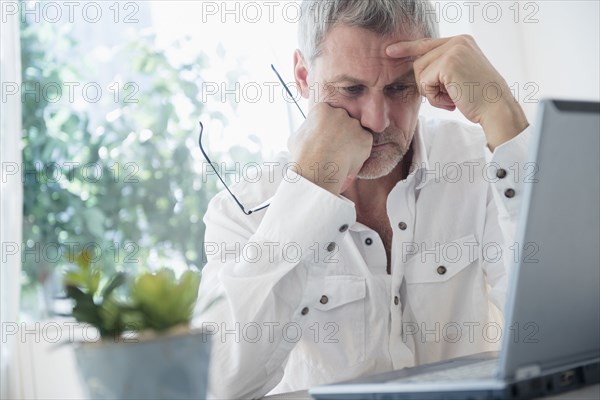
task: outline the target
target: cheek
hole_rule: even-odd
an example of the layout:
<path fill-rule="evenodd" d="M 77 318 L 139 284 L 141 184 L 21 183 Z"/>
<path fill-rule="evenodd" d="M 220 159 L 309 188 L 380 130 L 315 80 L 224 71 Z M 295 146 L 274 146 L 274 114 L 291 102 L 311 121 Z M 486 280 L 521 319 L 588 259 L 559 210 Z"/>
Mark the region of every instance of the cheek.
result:
<path fill-rule="evenodd" d="M 420 102 L 420 95 L 418 98 L 394 103 L 393 120 L 392 124 L 398 128 L 403 134 L 403 140 L 408 141 L 412 140 L 412 136 L 416 128 L 421 101 Z"/>
<path fill-rule="evenodd" d="M 339 94 L 338 89 L 331 85 L 322 85 L 318 84 L 320 85 L 315 85 L 315 90 L 314 97 L 318 99 L 319 102 L 325 102 L 333 106 L 338 106 L 343 104 L 343 99 Z"/>
<path fill-rule="evenodd" d="M 328 100 L 333 96 L 328 89 L 319 83 L 311 82 L 311 83 L 308 89 L 308 98 L 309 102 L 314 104 L 326 102 L 327 103 L 332 103 Z"/>
<path fill-rule="evenodd" d="M 396 107 L 403 108 L 413 110 L 418 110 L 422 101 L 423 97 L 417 92 L 412 90 L 404 95 L 398 97 L 395 101 Z"/>
<path fill-rule="evenodd" d="M 321 86 L 318 91 L 312 96 L 316 102 L 322 102 L 326 103 L 335 108 L 340 108 L 346 110 L 347 112 L 352 118 L 359 119 L 360 115 L 361 105 L 360 101 L 352 100 L 344 96 L 339 94 L 336 89 L 333 89 Z"/>
<path fill-rule="evenodd" d="M 392 107 L 393 109 L 392 113 L 393 117 L 397 123 L 397 125 L 407 129 L 407 125 L 411 125 L 417 119 L 419 110 L 421 105 L 420 96 L 416 97 L 411 97 L 404 99 L 398 100 L 392 103 Z"/>
<path fill-rule="evenodd" d="M 424 98 L 417 91 L 411 91 L 403 95 L 396 98 L 394 102 L 395 106 L 399 108 L 407 109 L 412 110 L 418 110 Z"/>

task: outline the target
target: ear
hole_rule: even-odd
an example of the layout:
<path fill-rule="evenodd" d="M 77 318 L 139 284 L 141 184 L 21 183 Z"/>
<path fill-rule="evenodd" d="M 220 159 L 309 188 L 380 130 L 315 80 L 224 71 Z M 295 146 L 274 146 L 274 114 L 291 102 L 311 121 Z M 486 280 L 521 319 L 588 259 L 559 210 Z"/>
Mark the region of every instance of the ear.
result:
<path fill-rule="evenodd" d="M 301 51 L 297 49 L 294 53 L 294 71 L 295 79 L 297 87 L 301 94 L 305 98 L 309 98 L 309 92 L 308 73 L 309 75 L 308 66 Z"/>

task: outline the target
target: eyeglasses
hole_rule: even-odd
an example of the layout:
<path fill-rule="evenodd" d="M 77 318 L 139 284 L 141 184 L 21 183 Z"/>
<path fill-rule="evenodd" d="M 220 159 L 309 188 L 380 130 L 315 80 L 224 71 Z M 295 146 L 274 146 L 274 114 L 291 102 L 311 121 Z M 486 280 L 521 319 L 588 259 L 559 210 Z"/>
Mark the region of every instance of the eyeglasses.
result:
<path fill-rule="evenodd" d="M 204 157 L 226 189 L 230 194 L 241 209 L 244 214 L 249 215 L 253 213 L 261 210 L 266 208 L 271 204 L 262 204 L 257 207 L 247 210 L 232 192 L 227 185 L 215 167 L 206 153 L 202 145 L 202 137 L 204 129 L 202 122 L 199 122 L 199 146 L 202 153 Z"/>
<path fill-rule="evenodd" d="M 199 121 L 199 139 L 198 141 L 200 150 L 207 162 L 211 167 L 221 182 L 232 197 L 236 203 L 240 208 L 245 215 L 250 215 L 256 212 L 267 208 L 270 204 L 270 199 L 263 203 L 253 208 L 247 210 L 229 188 L 206 153 L 202 145 L 202 138 L 204 127 L 201 121 Z M 292 99 L 301 113 L 305 119 L 306 117 L 304 113 L 297 102 L 289 89 L 274 66 L 275 65 L 271 65 L 271 67 L 288 94 Z"/>

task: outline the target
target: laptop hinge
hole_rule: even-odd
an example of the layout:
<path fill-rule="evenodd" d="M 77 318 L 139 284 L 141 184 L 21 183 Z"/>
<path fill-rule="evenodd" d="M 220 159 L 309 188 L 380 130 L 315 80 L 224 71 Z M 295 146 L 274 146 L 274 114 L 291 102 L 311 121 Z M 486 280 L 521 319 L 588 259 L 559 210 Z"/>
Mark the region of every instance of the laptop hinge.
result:
<path fill-rule="evenodd" d="M 527 366 L 518 368 L 515 373 L 515 379 L 518 380 L 522 380 L 530 378 L 533 378 L 541 375 L 541 369 L 539 365 L 529 365 Z"/>

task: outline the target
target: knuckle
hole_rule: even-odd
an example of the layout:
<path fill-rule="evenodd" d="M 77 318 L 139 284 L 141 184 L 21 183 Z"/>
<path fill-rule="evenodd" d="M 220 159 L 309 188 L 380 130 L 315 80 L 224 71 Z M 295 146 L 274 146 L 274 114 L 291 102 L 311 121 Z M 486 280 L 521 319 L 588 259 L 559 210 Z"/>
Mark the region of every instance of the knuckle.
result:
<path fill-rule="evenodd" d="M 471 45 L 475 43 L 475 41 L 473 37 L 471 35 L 467 34 L 463 34 L 458 36 L 459 40 L 460 38 L 460 42 L 466 45 Z"/>
<path fill-rule="evenodd" d="M 429 46 L 433 39 L 434 38 L 422 38 L 418 44 L 418 50 L 423 51 L 425 51 Z"/>
<path fill-rule="evenodd" d="M 469 51 L 468 47 L 462 44 L 458 44 L 453 47 L 453 49 L 446 54 L 446 59 L 445 61 L 447 66 L 451 67 L 455 66 L 459 64 L 464 60 L 466 55 Z"/>
<path fill-rule="evenodd" d="M 462 52 L 459 48 L 454 51 L 450 52 L 446 55 L 446 61 L 445 59 L 446 66 L 451 67 L 455 66 L 458 62 L 459 63 L 462 57 Z"/>
<path fill-rule="evenodd" d="M 351 118 L 351 122 L 353 129 L 360 132 L 364 132 L 364 130 L 361 123 L 358 119 Z"/>

